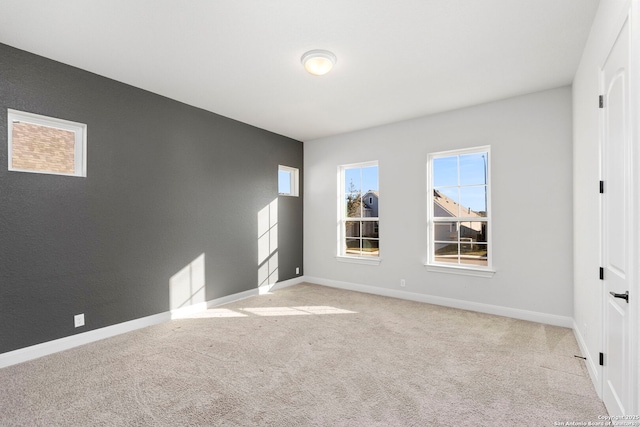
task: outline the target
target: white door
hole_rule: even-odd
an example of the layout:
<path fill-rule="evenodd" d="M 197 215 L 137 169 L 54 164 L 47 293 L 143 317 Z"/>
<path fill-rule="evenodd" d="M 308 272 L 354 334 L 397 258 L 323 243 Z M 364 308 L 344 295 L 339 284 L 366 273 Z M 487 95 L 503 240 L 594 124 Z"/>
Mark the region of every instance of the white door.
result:
<path fill-rule="evenodd" d="M 602 196 L 602 251 L 604 274 L 604 329 L 603 400 L 611 416 L 628 414 L 631 409 L 631 380 L 630 313 L 628 301 L 623 298 L 630 288 L 630 274 L 633 267 L 630 256 L 631 168 L 631 145 L 629 105 L 629 26 L 627 21 L 622 28 L 601 70 L 601 80 L 603 97 L 602 120 L 602 178 L 604 182 L 604 192 Z"/>

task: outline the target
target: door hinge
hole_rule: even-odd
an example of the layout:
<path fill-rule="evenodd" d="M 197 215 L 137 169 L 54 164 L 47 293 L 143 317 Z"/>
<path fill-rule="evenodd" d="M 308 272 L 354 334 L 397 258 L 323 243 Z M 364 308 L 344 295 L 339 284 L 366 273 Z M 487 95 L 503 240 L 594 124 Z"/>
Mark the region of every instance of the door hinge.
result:
<path fill-rule="evenodd" d="M 600 267 L 599 272 L 599 278 L 600 280 L 604 280 L 604 268 L 602 267 Z"/>
<path fill-rule="evenodd" d="M 599 181 L 599 193 L 602 194 L 604 193 L 604 181 L 600 180 L 602 181 Z"/>
<path fill-rule="evenodd" d="M 599 98 L 599 108 L 604 108 L 604 95 L 600 95 Z"/>
<path fill-rule="evenodd" d="M 599 354 L 599 364 L 600 366 L 604 366 L 604 355 L 601 351 Z"/>

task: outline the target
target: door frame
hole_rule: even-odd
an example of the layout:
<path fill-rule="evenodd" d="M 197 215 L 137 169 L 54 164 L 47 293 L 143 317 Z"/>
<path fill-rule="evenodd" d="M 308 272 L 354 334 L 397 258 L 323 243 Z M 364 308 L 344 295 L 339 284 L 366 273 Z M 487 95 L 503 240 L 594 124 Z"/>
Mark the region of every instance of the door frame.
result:
<path fill-rule="evenodd" d="M 631 230 L 632 241 L 630 247 L 633 264 L 633 279 L 630 284 L 630 294 L 635 295 L 629 299 L 630 309 L 630 341 L 632 364 L 630 373 L 632 382 L 631 390 L 632 414 L 640 414 L 640 286 L 640 226 L 638 222 L 640 215 L 640 0 L 632 0 L 629 13 L 630 33 L 629 85 L 630 97 L 630 111 L 631 123 L 630 128 L 631 136 L 631 192 L 632 198 L 630 202 L 632 219 Z"/>

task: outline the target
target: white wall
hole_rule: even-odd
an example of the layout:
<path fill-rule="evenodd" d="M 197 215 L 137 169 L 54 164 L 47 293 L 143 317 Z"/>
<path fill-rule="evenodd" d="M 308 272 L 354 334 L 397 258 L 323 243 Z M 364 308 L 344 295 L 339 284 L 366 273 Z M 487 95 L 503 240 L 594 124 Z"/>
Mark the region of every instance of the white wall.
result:
<path fill-rule="evenodd" d="M 597 101 L 600 94 L 599 79 L 599 71 L 629 9 L 632 2 L 627 0 L 601 0 L 598 10 L 573 83 L 573 106 L 574 138 L 573 146 L 574 180 L 574 314 L 576 335 L 586 354 L 591 375 L 596 385 L 596 390 L 601 394 L 601 369 L 597 362 L 599 352 L 604 351 L 603 336 L 603 289 L 597 271 L 601 263 L 600 246 L 599 209 L 600 197 L 597 190 L 600 177 L 599 132 L 599 110 Z M 633 1 L 637 16 L 639 7 L 638 0 Z M 637 40 L 638 31 L 633 24 L 632 29 Z M 638 55 L 637 43 L 635 47 L 636 63 Z M 637 247 L 638 235 L 634 243 Z M 632 88 L 635 80 L 631 78 Z"/>
<path fill-rule="evenodd" d="M 481 309 L 483 304 L 571 318 L 573 314 L 572 225 L 572 128 L 571 88 L 564 87 L 464 109 L 383 126 L 334 137 L 305 142 L 304 259 L 305 277 L 372 286 L 386 295 L 391 290 L 471 302 Z M 494 277 L 486 278 L 428 272 L 423 265 L 426 258 L 426 163 L 428 153 L 491 144 Z M 337 167 L 341 164 L 379 160 L 381 262 L 379 266 L 347 264 L 336 261 L 337 217 Z M 400 288 L 400 279 L 406 279 L 406 288 Z"/>

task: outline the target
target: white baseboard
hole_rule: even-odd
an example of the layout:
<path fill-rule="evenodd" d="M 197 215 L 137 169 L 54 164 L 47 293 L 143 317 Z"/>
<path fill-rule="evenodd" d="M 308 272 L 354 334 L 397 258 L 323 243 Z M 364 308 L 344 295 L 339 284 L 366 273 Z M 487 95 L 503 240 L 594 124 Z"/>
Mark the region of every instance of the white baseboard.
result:
<path fill-rule="evenodd" d="M 216 307 L 222 305 L 245 299 L 254 296 L 258 296 L 258 288 L 253 289 L 249 289 L 249 290 L 211 300 L 206 303 L 208 309 L 209 308 Z"/>
<path fill-rule="evenodd" d="M 199 312 L 205 311 L 209 308 L 237 301 L 258 295 L 258 288 L 215 299 L 210 301 L 196 304 L 178 309 L 149 316 L 62 338 L 0 354 L 0 369 L 6 367 L 17 364 L 100 340 L 172 320 L 187 317 Z M 280 289 L 304 282 L 303 277 L 296 278 L 276 283 L 270 290 Z"/>
<path fill-rule="evenodd" d="M 487 304 L 422 294 L 353 283 L 320 278 L 316 277 L 305 276 L 305 280 L 310 283 L 343 289 L 379 295 L 414 301 L 455 308 L 508 317 L 540 323 L 570 328 L 573 328 L 573 319 L 569 317 L 531 311 Z"/>
<path fill-rule="evenodd" d="M 113 325 L 106 327 L 86 332 L 39 344 L 0 354 L 0 368 L 2 368 L 24 362 L 100 340 L 153 325 L 162 323 L 171 319 L 171 314 L 167 312 L 162 313 Z"/>
<path fill-rule="evenodd" d="M 581 352 L 582 356 L 586 357 L 585 363 L 592 382 L 594 386 L 595 390 L 600 398 L 602 399 L 602 387 L 600 379 L 600 373 L 601 371 L 598 367 L 595 362 L 596 359 L 589 353 L 586 343 L 574 320 L 573 329 L 574 335 Z"/>
<path fill-rule="evenodd" d="M 293 279 L 288 280 L 275 283 L 271 290 L 276 290 L 303 283 L 307 281 L 304 276 L 300 276 Z"/>

